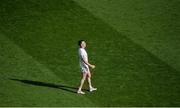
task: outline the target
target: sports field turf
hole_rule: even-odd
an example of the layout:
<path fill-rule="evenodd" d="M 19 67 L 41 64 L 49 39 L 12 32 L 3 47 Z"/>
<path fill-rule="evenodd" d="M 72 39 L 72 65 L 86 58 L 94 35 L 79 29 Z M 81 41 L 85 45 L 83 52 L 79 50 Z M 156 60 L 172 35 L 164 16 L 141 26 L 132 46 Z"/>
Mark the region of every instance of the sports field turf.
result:
<path fill-rule="evenodd" d="M 0 7 L 0 64 L 0 106 L 180 106 L 180 53 L 179 22 L 179 12 L 180 8 L 179 4 L 179 0 L 153 0 L 151 1 L 143 0 L 57 0 L 1 0 Z M 87 40 L 87 49 L 90 63 L 96 64 L 96 69 L 92 71 L 92 79 L 93 85 L 99 89 L 95 92 L 91 93 L 87 91 L 88 87 L 87 82 L 84 87 L 85 95 L 79 95 L 75 93 L 79 84 L 80 74 L 77 52 L 78 47 L 76 42 L 81 39 Z"/>

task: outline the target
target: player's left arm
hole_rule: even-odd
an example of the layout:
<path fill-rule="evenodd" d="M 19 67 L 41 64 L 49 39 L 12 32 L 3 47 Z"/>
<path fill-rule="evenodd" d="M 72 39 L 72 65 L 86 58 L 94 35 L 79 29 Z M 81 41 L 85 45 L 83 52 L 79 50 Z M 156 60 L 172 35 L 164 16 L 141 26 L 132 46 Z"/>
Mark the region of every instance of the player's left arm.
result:
<path fill-rule="evenodd" d="M 83 62 L 87 65 L 91 67 L 93 70 L 95 67 L 96 66 L 91 64 L 87 61 L 86 61 L 85 57 L 82 57 Z"/>

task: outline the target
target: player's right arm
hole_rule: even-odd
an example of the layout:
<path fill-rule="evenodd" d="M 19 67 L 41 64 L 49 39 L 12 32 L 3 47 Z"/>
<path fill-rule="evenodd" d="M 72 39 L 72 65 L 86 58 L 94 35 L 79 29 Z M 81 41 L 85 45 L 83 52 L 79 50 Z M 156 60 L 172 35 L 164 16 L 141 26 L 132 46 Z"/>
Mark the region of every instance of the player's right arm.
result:
<path fill-rule="evenodd" d="M 95 65 L 93 65 L 88 62 L 86 57 L 83 51 L 81 50 L 78 52 L 80 53 L 80 57 L 84 64 L 88 65 L 89 66 L 94 69 L 95 67 Z"/>

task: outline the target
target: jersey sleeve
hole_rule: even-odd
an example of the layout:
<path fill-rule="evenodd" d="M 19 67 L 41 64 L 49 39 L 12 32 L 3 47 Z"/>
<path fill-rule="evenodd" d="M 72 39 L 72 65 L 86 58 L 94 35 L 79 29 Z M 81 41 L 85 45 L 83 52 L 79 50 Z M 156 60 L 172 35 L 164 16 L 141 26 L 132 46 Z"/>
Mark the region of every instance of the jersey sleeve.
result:
<path fill-rule="evenodd" d="M 81 59 L 83 59 L 85 55 L 85 54 L 83 50 L 79 50 L 79 55 Z"/>

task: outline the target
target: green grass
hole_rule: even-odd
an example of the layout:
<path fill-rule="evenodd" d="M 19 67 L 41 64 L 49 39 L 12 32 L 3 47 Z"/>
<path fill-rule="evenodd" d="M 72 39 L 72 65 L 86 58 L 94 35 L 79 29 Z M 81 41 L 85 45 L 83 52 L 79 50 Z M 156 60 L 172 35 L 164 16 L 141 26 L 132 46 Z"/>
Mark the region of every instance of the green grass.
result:
<path fill-rule="evenodd" d="M 99 0 L 95 1 L 91 0 L 74 0 L 77 2 L 83 7 L 85 8 L 92 13 L 97 17 L 100 18 L 112 27 L 119 32 L 124 34 L 125 35 L 130 39 L 153 54 L 157 57 L 169 64 L 172 67 L 179 71 L 180 71 L 180 47 L 179 43 L 180 39 L 178 35 L 180 34 L 180 30 L 179 32 L 180 26 L 180 16 L 179 12 L 180 8 L 180 1 L 178 0 L 168 1 L 170 0 L 149 0 L 151 1 L 143 0 Z"/>
<path fill-rule="evenodd" d="M 77 2 L 70 0 L 8 0 L 10 1 L 1 0 L 0 21 L 0 60 L 1 64 L 0 69 L 0 106 L 180 106 L 180 93 L 179 79 L 180 73 L 168 62 L 166 62 L 139 44 L 128 38 L 131 33 L 127 34 L 117 30 L 100 18 L 95 17 L 93 13 L 80 6 Z M 87 49 L 89 56 L 89 61 L 96 64 L 96 68 L 93 72 L 92 77 L 93 84 L 98 88 L 98 92 L 90 93 L 86 91 L 86 95 L 79 95 L 75 93 L 79 83 L 80 77 L 79 66 L 77 52 L 78 47 L 76 42 L 81 39 L 87 40 Z M 87 82 L 83 88 L 88 89 Z M 129 27 L 129 31 L 136 26 Z M 128 18 L 129 16 L 123 16 Z"/>

